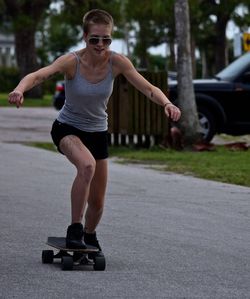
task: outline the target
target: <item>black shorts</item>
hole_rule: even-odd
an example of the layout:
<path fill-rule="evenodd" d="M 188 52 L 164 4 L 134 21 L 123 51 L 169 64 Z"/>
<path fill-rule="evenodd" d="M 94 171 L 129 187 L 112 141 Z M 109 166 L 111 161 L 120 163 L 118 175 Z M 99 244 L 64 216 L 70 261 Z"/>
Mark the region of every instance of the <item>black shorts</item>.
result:
<path fill-rule="evenodd" d="M 62 123 L 57 120 L 55 120 L 52 126 L 51 135 L 53 141 L 57 148 L 60 153 L 64 154 L 60 151 L 59 144 L 62 138 L 68 135 L 73 135 L 79 137 L 80 139 L 83 143 L 89 150 L 93 156 L 96 160 L 100 159 L 104 159 L 108 158 L 108 135 L 107 131 L 97 132 L 86 132 L 78 129 L 70 125 L 63 123 Z"/>

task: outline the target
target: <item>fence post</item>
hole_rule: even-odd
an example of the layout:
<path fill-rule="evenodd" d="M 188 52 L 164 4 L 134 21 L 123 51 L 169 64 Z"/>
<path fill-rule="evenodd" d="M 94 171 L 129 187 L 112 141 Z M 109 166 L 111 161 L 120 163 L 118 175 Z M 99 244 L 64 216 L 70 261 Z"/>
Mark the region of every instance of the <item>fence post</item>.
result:
<path fill-rule="evenodd" d="M 114 145 L 120 145 L 118 144 L 126 145 L 128 140 L 129 146 L 135 143 L 134 136 L 137 136 L 137 146 L 144 146 L 149 147 L 151 143 L 151 137 L 155 138 L 153 143 L 157 144 L 167 135 L 168 129 L 168 122 L 163 110 L 160 106 L 152 102 L 144 95 L 133 87 L 124 77 L 120 75 L 115 79 L 113 93 L 108 104 L 109 126 L 109 131 L 113 136 L 113 141 Z M 164 72 L 155 73 L 149 72 L 142 72 L 142 75 L 150 82 L 161 89 L 165 94 L 167 91 L 167 74 Z"/>

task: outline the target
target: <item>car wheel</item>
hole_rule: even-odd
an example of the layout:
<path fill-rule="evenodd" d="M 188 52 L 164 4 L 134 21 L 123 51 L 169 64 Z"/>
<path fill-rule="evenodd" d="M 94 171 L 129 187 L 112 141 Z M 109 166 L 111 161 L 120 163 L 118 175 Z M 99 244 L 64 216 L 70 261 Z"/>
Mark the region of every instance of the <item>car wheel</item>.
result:
<path fill-rule="evenodd" d="M 202 139 L 207 142 L 210 142 L 216 133 L 216 122 L 215 118 L 208 108 L 204 107 L 198 107 L 198 115 L 201 128 L 201 131 Z"/>

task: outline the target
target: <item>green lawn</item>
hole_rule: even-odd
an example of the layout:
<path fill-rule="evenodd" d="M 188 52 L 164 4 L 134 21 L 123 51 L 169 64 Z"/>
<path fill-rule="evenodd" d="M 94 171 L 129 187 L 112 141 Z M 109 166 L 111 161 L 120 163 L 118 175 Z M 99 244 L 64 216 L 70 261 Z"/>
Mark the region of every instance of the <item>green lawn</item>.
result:
<path fill-rule="evenodd" d="M 52 105 L 52 97 L 54 97 L 50 94 L 46 94 L 42 99 L 26 98 L 25 98 L 23 107 L 51 107 Z M 14 106 L 9 104 L 8 101 L 8 94 L 6 93 L 0 93 L 0 107 L 16 107 Z"/>
<path fill-rule="evenodd" d="M 118 157 L 121 163 L 144 163 L 164 171 L 168 171 L 186 175 L 190 175 L 201 178 L 250 187 L 250 150 L 246 151 L 233 151 L 228 149 L 223 146 L 216 146 L 215 151 L 207 152 L 175 151 L 156 147 L 148 150 L 144 149 L 139 150 L 122 147 L 110 147 L 109 151 L 111 157 Z M 29 145 L 45 148 L 43 149 L 55 150 L 55 147 L 50 143 L 34 143 Z"/>
<path fill-rule="evenodd" d="M 241 185 L 250 187 L 250 150 L 246 151 L 233 151 L 228 149 L 223 146 L 217 146 L 215 151 L 207 152 L 178 151 L 166 150 L 158 148 L 147 150 L 131 150 L 124 148 L 111 148 L 110 151 L 112 156 L 116 156 L 123 159 L 124 162 L 136 162 L 154 164 L 158 164 L 162 170 L 178 173 L 190 175 L 206 179 Z"/>

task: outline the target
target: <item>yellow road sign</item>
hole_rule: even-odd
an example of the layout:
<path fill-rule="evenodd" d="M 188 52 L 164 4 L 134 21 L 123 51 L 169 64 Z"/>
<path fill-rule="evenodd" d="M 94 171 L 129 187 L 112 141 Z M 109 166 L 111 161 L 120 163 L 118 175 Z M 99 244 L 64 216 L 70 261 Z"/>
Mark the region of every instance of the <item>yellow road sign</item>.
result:
<path fill-rule="evenodd" d="M 244 51 L 250 51 L 250 33 L 243 33 L 243 45 Z"/>

